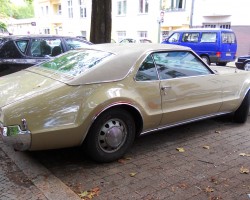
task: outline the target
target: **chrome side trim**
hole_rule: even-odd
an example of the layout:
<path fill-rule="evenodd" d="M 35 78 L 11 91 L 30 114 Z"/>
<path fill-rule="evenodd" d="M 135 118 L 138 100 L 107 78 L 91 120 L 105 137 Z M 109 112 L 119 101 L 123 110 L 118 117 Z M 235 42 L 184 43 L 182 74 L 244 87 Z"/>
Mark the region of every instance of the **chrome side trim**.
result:
<path fill-rule="evenodd" d="M 139 109 L 129 102 L 115 102 L 117 103 L 113 103 L 109 105 L 103 109 L 96 115 L 95 116 L 92 121 L 96 121 L 94 120 L 102 113 L 112 107 L 120 105 L 127 105 L 132 107 L 136 109 L 140 114 L 142 117 L 142 115 Z"/>
<path fill-rule="evenodd" d="M 194 122 L 199 121 L 206 119 L 212 118 L 214 117 L 223 115 L 231 113 L 232 112 L 221 112 L 219 113 L 208 115 L 203 116 L 187 120 L 171 124 L 170 124 L 153 129 L 144 131 L 139 135 L 144 135 L 144 134 L 152 132 L 161 130 L 171 128 L 173 127 L 182 125 Z"/>

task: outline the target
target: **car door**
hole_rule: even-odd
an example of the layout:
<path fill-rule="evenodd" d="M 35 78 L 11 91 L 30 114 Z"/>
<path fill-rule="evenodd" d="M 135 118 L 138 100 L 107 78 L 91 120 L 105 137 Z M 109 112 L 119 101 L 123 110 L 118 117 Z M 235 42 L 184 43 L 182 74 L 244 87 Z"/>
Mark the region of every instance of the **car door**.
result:
<path fill-rule="evenodd" d="M 29 59 L 27 59 L 26 55 L 25 55 L 29 40 L 27 39 L 23 39 L 15 40 L 9 39 L 11 40 L 7 40 L 3 41 L 2 45 L 0 49 L 0 71 L 7 69 L 8 71 L 12 73 L 18 71 L 31 65 Z M 2 75 L 2 74 L 0 75 L 1 77 Z"/>
<path fill-rule="evenodd" d="M 216 75 L 206 66 L 201 62 L 199 58 L 190 51 L 173 51 L 171 52 L 158 52 L 153 54 L 154 61 L 156 65 L 160 80 L 161 95 L 162 101 L 162 110 L 163 114 L 160 126 L 168 125 L 185 122 L 206 116 L 213 115 L 218 112 L 222 104 L 222 91 L 221 82 L 216 79 Z"/>
<path fill-rule="evenodd" d="M 160 83 L 156 68 L 153 60 L 152 55 L 147 55 L 143 60 L 135 76 L 135 83 L 133 83 L 133 90 L 134 98 L 138 103 L 139 101 L 138 106 L 141 106 L 140 111 L 143 117 L 143 127 L 144 133 L 145 131 L 154 129 L 159 126 L 162 117 L 161 100 L 160 87 Z"/>

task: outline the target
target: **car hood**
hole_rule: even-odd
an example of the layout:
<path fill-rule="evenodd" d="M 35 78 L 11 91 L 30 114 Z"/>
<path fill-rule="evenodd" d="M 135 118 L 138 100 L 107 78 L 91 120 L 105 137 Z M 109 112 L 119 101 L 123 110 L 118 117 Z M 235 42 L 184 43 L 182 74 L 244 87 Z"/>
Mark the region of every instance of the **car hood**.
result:
<path fill-rule="evenodd" d="M 57 81 L 47 77 L 42 76 L 38 74 L 34 73 L 24 70 L 17 72 L 0 78 L 0 107 L 3 107 L 10 104 L 27 98 L 37 94 L 41 94 L 43 91 L 58 87 L 61 85 L 65 85 L 64 83 Z"/>

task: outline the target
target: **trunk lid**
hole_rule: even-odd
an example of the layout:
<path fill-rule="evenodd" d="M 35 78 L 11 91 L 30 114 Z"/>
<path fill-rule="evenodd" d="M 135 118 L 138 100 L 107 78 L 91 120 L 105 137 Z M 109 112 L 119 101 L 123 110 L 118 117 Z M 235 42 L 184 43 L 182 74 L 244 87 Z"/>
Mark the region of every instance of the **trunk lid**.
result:
<path fill-rule="evenodd" d="M 0 78 L 0 107 L 1 107 L 5 106 L 14 102 L 20 101 L 20 100 L 32 97 L 34 95 L 39 94 L 45 91 L 50 89 L 57 88 L 65 84 L 61 82 L 54 79 L 37 74 L 26 70 L 22 70 L 22 71 L 17 72 Z"/>

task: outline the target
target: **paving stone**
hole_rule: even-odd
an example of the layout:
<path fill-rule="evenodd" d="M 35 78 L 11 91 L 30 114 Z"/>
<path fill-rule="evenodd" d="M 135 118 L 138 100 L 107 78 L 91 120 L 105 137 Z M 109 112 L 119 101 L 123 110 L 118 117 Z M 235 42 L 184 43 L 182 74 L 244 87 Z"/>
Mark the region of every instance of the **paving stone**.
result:
<path fill-rule="evenodd" d="M 100 189 L 99 195 L 93 197 L 93 200 L 192 200 L 211 200 L 215 199 L 230 200 L 246 200 L 250 199 L 247 195 L 250 194 L 250 174 L 241 174 L 239 169 L 243 166 L 250 169 L 250 157 L 238 155 L 241 153 L 250 153 L 250 117 L 245 124 L 236 124 L 222 118 L 218 118 L 190 124 L 158 132 L 138 138 L 130 150 L 121 161 L 103 164 L 95 163 L 82 156 L 82 150 L 77 148 L 39 152 L 33 152 L 26 155 L 31 159 L 23 162 L 24 164 L 34 160 L 30 165 L 31 169 L 24 168 L 20 169 L 15 163 L 1 148 L 4 144 L 0 141 L 0 200 L 11 199 L 25 199 L 38 200 L 49 199 L 43 192 L 44 184 L 38 183 L 44 180 L 44 175 L 54 176 L 53 180 L 58 179 L 77 195 L 82 192 L 96 188 Z M 57 187 L 57 182 L 52 181 L 49 186 L 53 189 Z M 186 151 L 182 153 L 175 149 L 182 146 Z M 40 162 L 41 168 L 36 168 L 33 172 L 32 168 Z M 45 172 L 40 172 L 42 167 L 46 167 Z M 30 179 L 27 175 L 35 173 Z M 205 144 L 209 146 L 209 149 L 204 149 Z M 131 177 L 130 173 L 135 173 L 135 176 Z M 61 198 L 53 198 L 56 200 Z"/>

